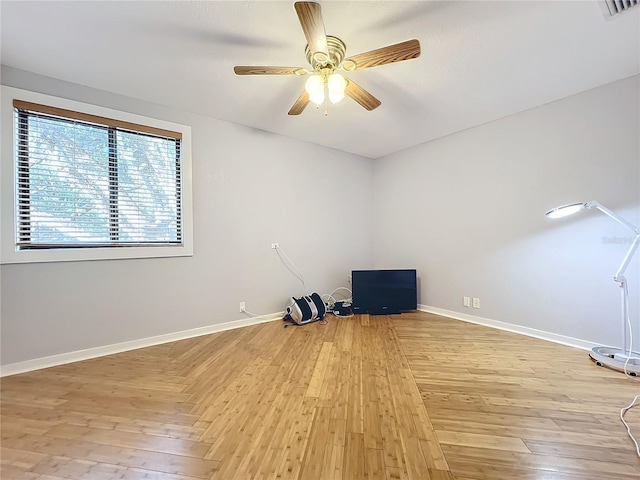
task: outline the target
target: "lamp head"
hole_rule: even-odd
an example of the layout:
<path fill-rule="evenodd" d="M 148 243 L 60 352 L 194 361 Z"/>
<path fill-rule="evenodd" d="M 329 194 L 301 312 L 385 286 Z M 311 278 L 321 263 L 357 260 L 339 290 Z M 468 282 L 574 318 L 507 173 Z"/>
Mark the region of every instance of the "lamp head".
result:
<path fill-rule="evenodd" d="M 583 209 L 588 208 L 588 204 L 580 202 L 581 203 L 577 203 L 569 204 L 565 205 L 554 208 L 546 212 L 546 216 L 553 219 L 560 218 L 574 214 Z"/>

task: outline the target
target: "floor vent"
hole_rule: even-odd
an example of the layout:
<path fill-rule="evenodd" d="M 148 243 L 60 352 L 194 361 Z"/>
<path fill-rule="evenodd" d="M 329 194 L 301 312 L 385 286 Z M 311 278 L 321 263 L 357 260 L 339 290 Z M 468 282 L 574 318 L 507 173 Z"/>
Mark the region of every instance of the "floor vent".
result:
<path fill-rule="evenodd" d="M 621 13 L 632 8 L 633 7 L 637 7 L 640 2 L 640 0 L 604 0 L 608 8 L 609 12 L 611 16 Z"/>

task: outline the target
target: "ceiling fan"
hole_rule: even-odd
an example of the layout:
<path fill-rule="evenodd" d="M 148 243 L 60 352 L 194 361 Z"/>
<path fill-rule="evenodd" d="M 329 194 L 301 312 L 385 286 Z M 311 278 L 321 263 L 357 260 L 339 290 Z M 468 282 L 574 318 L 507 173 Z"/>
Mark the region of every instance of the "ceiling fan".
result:
<path fill-rule="evenodd" d="M 418 40 L 414 39 L 345 58 L 346 46 L 342 40 L 334 36 L 326 35 L 320 5 L 314 2 L 296 2 L 294 6 L 307 41 L 305 53 L 311 68 L 260 66 L 236 66 L 233 71 L 238 75 L 309 75 L 305 85 L 305 89 L 288 112 L 289 115 L 300 115 L 310 102 L 320 105 L 325 101 L 325 89 L 328 93 L 329 99 L 334 104 L 346 95 L 354 100 L 367 110 L 373 110 L 381 104 L 379 100 L 352 80 L 345 78 L 336 71 L 341 70 L 349 72 L 416 58 L 420 55 L 420 45 Z"/>

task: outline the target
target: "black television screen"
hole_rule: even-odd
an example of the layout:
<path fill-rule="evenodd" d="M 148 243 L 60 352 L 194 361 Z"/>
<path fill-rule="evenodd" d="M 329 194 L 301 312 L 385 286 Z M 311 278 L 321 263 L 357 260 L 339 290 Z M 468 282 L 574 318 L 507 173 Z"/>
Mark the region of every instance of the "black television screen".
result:
<path fill-rule="evenodd" d="M 415 269 L 405 269 L 401 270 L 352 270 L 352 304 L 354 313 L 385 314 L 393 314 L 417 309 L 417 282 Z"/>

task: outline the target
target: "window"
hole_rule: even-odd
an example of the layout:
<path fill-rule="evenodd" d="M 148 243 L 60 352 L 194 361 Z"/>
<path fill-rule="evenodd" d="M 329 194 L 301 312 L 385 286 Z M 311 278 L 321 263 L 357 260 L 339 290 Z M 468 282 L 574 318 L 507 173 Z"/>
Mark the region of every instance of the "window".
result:
<path fill-rule="evenodd" d="M 13 98 L 14 198 L 14 252 L 29 255 L 31 261 L 159 256 L 191 254 L 190 247 L 185 251 L 185 202 L 185 163 L 183 129 L 172 130 L 145 123 L 140 123 Z M 64 252 L 56 258 L 50 258 L 53 252 Z M 119 252 L 104 254 L 107 250 Z"/>

